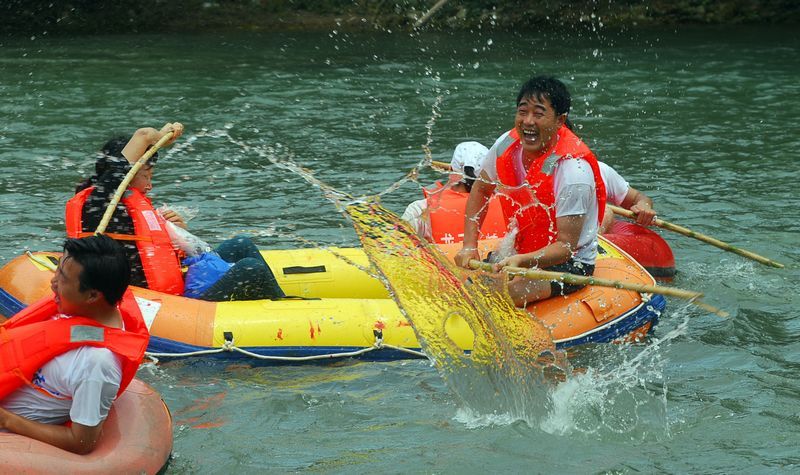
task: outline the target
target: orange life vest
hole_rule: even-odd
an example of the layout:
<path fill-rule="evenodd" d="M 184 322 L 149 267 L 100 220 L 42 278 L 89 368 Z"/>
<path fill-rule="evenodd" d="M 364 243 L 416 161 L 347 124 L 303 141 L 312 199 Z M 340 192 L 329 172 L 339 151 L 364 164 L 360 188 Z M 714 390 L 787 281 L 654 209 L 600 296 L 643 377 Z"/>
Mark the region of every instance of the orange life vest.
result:
<path fill-rule="evenodd" d="M 135 241 L 149 289 L 175 295 L 182 295 L 184 287 L 180 262 L 167 232 L 165 220 L 154 210 L 149 199 L 137 189 L 128 188 L 120 201 L 126 208 L 133 222 L 135 236 L 109 233 L 109 237 L 119 240 L 131 240 Z M 91 187 L 78 193 L 67 202 L 65 220 L 67 236 L 73 238 L 84 237 L 94 233 L 83 231 L 82 217 L 84 205 L 89 195 L 95 189 Z"/>
<path fill-rule="evenodd" d="M 553 170 L 558 160 L 575 159 L 583 159 L 590 165 L 593 172 L 598 206 L 598 223 L 602 221 L 605 209 L 606 193 L 596 157 L 586 145 L 564 125 L 557 130 L 558 140 L 554 147 L 535 159 L 526 172 L 524 182 L 520 181 L 515 170 L 515 161 L 520 156 L 522 145 L 515 128 L 510 131 L 505 144 L 501 144 L 496 164 L 498 178 L 503 188 L 499 194 L 505 220 L 508 226 L 515 219 L 519 228 L 515 244 L 517 252 L 521 254 L 536 251 L 554 242 L 557 235 Z"/>
<path fill-rule="evenodd" d="M 463 241 L 465 220 L 465 209 L 469 193 L 458 192 L 437 182 L 434 189 L 423 189 L 427 204 L 433 242 L 443 244 L 459 243 Z M 480 230 L 480 238 L 485 239 L 503 237 L 506 232 L 506 225 L 503 219 L 503 213 L 498 200 L 493 198 L 489 201 L 485 218 Z"/>
<path fill-rule="evenodd" d="M 104 347 L 117 354 L 122 362 L 122 376 L 118 396 L 123 392 L 133 378 L 141 362 L 149 340 L 149 333 L 132 293 L 128 290 L 119 305 L 125 330 L 103 326 L 93 319 L 79 316 L 52 319 L 59 313 L 53 295 L 31 305 L 0 325 L 0 400 L 24 384 L 30 385 L 34 375 L 42 366 L 57 356 L 82 346 Z"/>

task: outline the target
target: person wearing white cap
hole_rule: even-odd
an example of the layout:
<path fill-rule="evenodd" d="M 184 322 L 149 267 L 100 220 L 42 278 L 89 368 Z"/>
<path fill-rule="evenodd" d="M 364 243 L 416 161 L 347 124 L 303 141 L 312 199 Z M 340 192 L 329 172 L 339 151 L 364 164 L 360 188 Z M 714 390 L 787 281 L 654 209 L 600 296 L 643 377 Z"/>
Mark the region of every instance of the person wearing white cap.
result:
<path fill-rule="evenodd" d="M 463 209 L 476 176 L 480 173 L 481 165 L 488 151 L 487 147 L 475 141 L 468 141 L 457 144 L 450 163 L 451 171 L 447 184 L 425 190 L 426 198 L 415 201 L 409 204 L 402 216 L 417 232 L 420 236 L 432 242 L 447 243 L 461 242 L 463 234 Z M 438 222 L 444 217 L 445 222 L 440 225 L 432 225 L 432 217 Z M 496 225 L 501 222 L 498 217 Z M 499 208 L 494 212 L 499 214 Z"/>

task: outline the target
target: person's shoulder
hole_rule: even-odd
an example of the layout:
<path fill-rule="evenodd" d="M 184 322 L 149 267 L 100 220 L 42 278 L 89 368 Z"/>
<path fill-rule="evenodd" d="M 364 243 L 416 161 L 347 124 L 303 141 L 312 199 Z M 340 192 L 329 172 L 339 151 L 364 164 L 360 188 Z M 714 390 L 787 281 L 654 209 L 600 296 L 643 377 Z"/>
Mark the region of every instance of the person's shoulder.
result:
<path fill-rule="evenodd" d="M 495 152 L 498 148 L 502 147 L 509 138 L 510 133 L 511 131 L 510 130 L 505 132 L 497 138 L 490 149 L 490 152 Z"/>

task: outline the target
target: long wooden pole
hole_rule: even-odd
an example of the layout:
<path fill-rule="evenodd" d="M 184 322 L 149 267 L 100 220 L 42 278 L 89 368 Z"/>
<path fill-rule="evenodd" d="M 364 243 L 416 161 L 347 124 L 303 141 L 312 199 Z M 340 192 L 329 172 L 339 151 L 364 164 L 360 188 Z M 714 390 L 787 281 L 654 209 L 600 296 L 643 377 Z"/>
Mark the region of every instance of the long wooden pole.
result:
<path fill-rule="evenodd" d="M 659 227 L 673 231 L 688 237 L 694 238 L 715 246 L 719 248 L 751 259 L 766 265 L 778 268 L 784 268 L 784 265 L 772 260 L 749 251 L 745 250 L 703 234 L 692 231 L 684 227 L 659 219 L 655 219 L 654 224 Z M 635 219 L 636 214 L 629 210 L 615 206 L 609 205 L 614 213 L 628 218 Z"/>
<path fill-rule="evenodd" d="M 690 230 L 686 228 L 657 218 L 653 221 L 656 226 L 708 243 L 722 249 L 756 261 L 763 264 L 777 268 L 784 268 L 784 265 L 775 261 L 747 250 L 742 249 L 709 236 Z M 636 213 L 614 205 L 608 205 L 614 213 L 631 219 L 635 219 Z M 450 170 L 450 165 L 444 162 L 432 161 L 431 165 L 436 168 Z"/>
<path fill-rule="evenodd" d="M 174 132 L 168 132 L 163 136 L 149 149 L 141 157 L 131 168 L 118 187 L 101 220 L 94 234 L 100 234 L 104 233 L 110 221 L 114 211 L 123 194 L 136 174 L 159 149 L 173 137 Z"/>
<path fill-rule="evenodd" d="M 502 269 L 510 274 L 519 275 L 531 279 L 564 282 L 569 284 L 586 285 L 615 288 L 634 291 L 641 293 L 651 293 L 672 296 L 688 300 L 692 303 L 703 309 L 722 317 L 729 317 L 728 313 L 698 300 L 704 295 L 699 292 L 675 288 L 627 282 L 566 273 L 555 272 L 536 269 L 507 266 Z M 483 270 L 489 272 L 494 272 L 493 265 L 473 259 L 469 261 L 470 268 Z"/>
<path fill-rule="evenodd" d="M 452 168 L 450 164 L 445 162 L 435 161 L 431 161 L 431 166 L 435 168 L 438 168 L 444 170 L 452 170 Z"/>

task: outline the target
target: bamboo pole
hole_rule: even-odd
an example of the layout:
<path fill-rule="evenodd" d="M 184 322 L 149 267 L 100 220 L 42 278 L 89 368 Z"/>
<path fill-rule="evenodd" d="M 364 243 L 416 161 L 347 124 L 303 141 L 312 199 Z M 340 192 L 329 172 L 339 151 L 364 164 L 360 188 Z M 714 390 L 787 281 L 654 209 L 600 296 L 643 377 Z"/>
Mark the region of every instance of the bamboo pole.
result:
<path fill-rule="evenodd" d="M 149 149 L 139 159 L 128 172 L 118 187 L 103 216 L 98 226 L 95 231 L 95 234 L 103 234 L 108 226 L 114 211 L 123 194 L 136 174 L 159 149 L 173 137 L 174 132 L 168 132 L 163 136 Z"/>
<path fill-rule="evenodd" d="M 699 292 L 675 288 L 627 282 L 566 273 L 555 272 L 532 268 L 525 268 L 506 266 L 502 270 L 514 275 L 519 275 L 531 279 L 563 282 L 568 284 L 589 285 L 635 291 L 641 293 L 651 293 L 671 296 L 685 299 L 703 309 L 722 317 L 728 317 L 729 313 L 698 300 L 704 295 Z M 469 261 L 470 268 L 483 270 L 489 272 L 494 272 L 493 265 L 473 259 Z"/>
<path fill-rule="evenodd" d="M 745 250 L 703 234 L 692 231 L 684 227 L 659 219 L 655 219 L 654 224 L 659 227 L 670 230 L 688 237 L 694 238 L 715 246 L 719 248 L 751 259 L 763 264 L 778 268 L 784 268 L 784 265 L 772 260 L 749 251 Z M 628 218 L 635 219 L 636 213 L 613 205 L 608 205 L 614 213 Z"/>
<path fill-rule="evenodd" d="M 449 163 L 437 161 L 431 161 L 431 165 L 432 167 L 444 170 L 451 171 L 452 169 L 451 165 Z"/>

